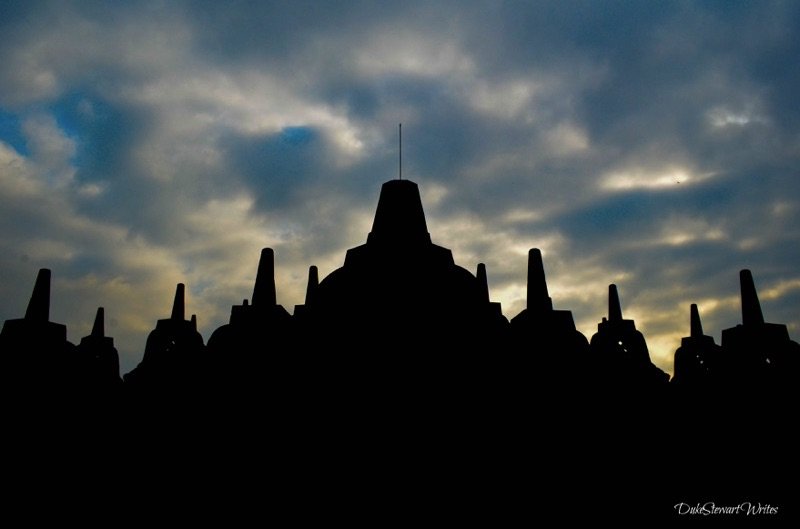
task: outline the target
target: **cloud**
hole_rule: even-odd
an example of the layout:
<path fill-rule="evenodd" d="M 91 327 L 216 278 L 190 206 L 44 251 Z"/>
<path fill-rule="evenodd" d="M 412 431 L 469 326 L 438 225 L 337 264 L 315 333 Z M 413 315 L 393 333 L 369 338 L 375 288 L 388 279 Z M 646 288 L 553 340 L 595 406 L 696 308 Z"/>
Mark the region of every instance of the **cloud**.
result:
<path fill-rule="evenodd" d="M 619 283 L 624 310 L 650 338 L 652 357 L 666 370 L 686 326 L 689 303 L 698 301 L 708 334 L 737 324 L 738 269 L 753 268 L 768 320 L 787 323 L 795 339 L 800 329 L 797 309 L 799 197 L 796 170 L 800 156 L 796 99 L 800 78 L 795 59 L 800 48 L 796 5 L 529 2 L 447 2 L 243 3 L 139 1 L 115 6 L 104 2 L 5 2 L 0 7 L 4 44 L 0 49 L 0 294 L 2 319 L 20 316 L 38 266 L 54 268 L 54 320 L 68 323 L 72 340 L 87 332 L 95 305 L 105 304 L 126 370 L 135 365 L 154 320 L 167 314 L 176 281 L 188 283 L 190 312 L 197 312 L 205 336 L 227 320 L 230 305 L 250 296 L 260 247 L 275 247 L 279 300 L 289 308 L 302 301 L 308 265 L 317 264 L 323 277 L 343 262 L 345 250 L 366 240 L 381 183 L 397 175 L 397 123 L 404 123 L 404 175 L 419 183 L 433 241 L 452 248 L 457 262 L 470 270 L 487 262 L 491 292 L 511 318 L 524 307 L 526 251 L 542 247 L 555 306 L 573 310 L 580 329 L 589 336 L 604 313 L 608 283 Z"/>

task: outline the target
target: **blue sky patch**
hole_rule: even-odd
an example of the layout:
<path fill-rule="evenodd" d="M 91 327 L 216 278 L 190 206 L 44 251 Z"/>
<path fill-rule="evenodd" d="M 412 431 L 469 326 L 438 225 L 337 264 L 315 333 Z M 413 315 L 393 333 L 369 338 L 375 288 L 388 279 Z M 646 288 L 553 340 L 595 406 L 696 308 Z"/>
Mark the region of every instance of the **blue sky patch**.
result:
<path fill-rule="evenodd" d="M 296 126 L 285 127 L 281 132 L 281 140 L 285 143 L 292 145 L 301 146 L 307 144 L 314 139 L 315 131 L 310 127 Z"/>
<path fill-rule="evenodd" d="M 0 140 L 14 148 L 18 153 L 24 156 L 29 156 L 29 151 L 27 142 L 21 129 L 21 122 L 18 115 L 0 109 Z"/>
<path fill-rule="evenodd" d="M 75 141 L 77 148 L 73 162 L 76 166 L 84 168 L 98 168 L 107 167 L 118 151 L 118 144 L 125 133 L 126 127 L 130 127 L 119 110 L 104 100 L 85 90 L 74 90 L 53 102 L 48 108 L 56 120 L 60 129 L 69 137 Z"/>

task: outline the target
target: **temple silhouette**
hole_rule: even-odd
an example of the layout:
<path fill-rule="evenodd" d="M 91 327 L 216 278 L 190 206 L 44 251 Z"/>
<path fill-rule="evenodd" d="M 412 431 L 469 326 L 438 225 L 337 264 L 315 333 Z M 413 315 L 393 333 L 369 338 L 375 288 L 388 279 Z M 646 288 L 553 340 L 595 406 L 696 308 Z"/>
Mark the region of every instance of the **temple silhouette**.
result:
<path fill-rule="evenodd" d="M 508 321 L 497 302 L 491 302 L 485 264 L 480 263 L 475 274 L 455 264 L 451 250 L 432 243 L 417 184 L 408 180 L 390 180 L 382 186 L 373 225 L 365 243 L 347 251 L 343 265 L 320 281 L 316 266 L 310 265 L 305 303 L 294 307 L 293 315 L 277 303 L 274 251 L 266 247 L 260 254 L 252 297 L 231 308 L 230 322 L 214 331 L 206 344 L 197 330 L 196 315 L 186 320 L 183 283 L 177 285 L 170 318 L 159 320 L 147 339 L 142 360 L 135 369 L 121 377 L 116 349 L 104 332 L 104 308 L 98 308 L 92 332 L 76 346 L 66 340 L 66 326 L 49 321 L 51 270 L 40 269 L 24 318 L 5 321 L 0 336 L 2 371 L 11 384 L 53 387 L 75 377 L 92 386 L 117 391 L 121 385 L 135 393 L 204 387 L 201 379 L 211 374 L 234 385 L 246 378 L 253 382 L 272 366 L 298 366 L 312 350 L 325 346 L 336 366 L 352 361 L 392 365 L 392 374 L 401 379 L 424 363 L 428 372 L 457 369 L 474 360 L 476 350 L 490 348 L 495 356 L 534 355 L 541 371 L 561 383 L 585 384 L 588 378 L 603 380 L 606 387 L 663 391 L 669 386 L 682 388 L 759 386 L 790 387 L 800 365 L 800 346 L 790 339 L 786 326 L 764 321 L 751 271 L 740 271 L 742 323 L 722 332 L 721 346 L 704 334 L 697 305 L 690 306 L 690 332 L 676 352 L 673 380 L 651 362 L 645 338 L 631 320 L 623 318 L 617 285 L 609 285 L 608 310 L 590 341 L 576 329 L 570 310 L 555 310 L 548 292 L 541 250 L 534 248 L 528 254 L 527 308 Z"/>
<path fill-rule="evenodd" d="M 691 469 L 705 466 L 694 447 L 713 439 L 717 456 L 734 457 L 757 436 L 751 430 L 715 429 L 694 418 L 669 427 L 670 419 L 711 409 L 716 417 L 734 418 L 738 412 L 729 402 L 747 402 L 749 411 L 776 413 L 795 397 L 800 366 L 800 345 L 790 339 L 786 326 L 764 321 L 751 271 L 740 271 L 742 323 L 723 331 L 720 346 L 704 333 L 697 304 L 690 305 L 690 331 L 675 353 L 673 379 L 652 363 L 645 337 L 623 313 L 617 285 L 608 285 L 608 310 L 590 341 L 576 329 L 571 311 L 556 308 L 548 293 L 542 251 L 533 247 L 527 257 L 527 307 L 509 321 L 491 297 L 484 263 L 473 273 L 457 265 L 450 250 L 431 242 L 418 185 L 410 180 L 390 180 L 382 185 L 372 228 L 364 244 L 348 250 L 342 266 L 320 280 L 316 266 L 310 266 L 305 300 L 290 313 L 277 302 L 274 251 L 264 247 L 257 264 L 252 297 L 231 308 L 230 321 L 213 332 L 206 343 L 198 332 L 196 315 L 186 318 L 185 286 L 178 283 L 169 317 L 158 321 L 146 340 L 142 360 L 135 369 L 121 376 L 117 351 L 104 329 L 105 307 L 98 308 L 91 333 L 76 346 L 67 341 L 67 327 L 49 320 L 51 270 L 40 269 L 24 318 L 5 321 L 0 336 L 0 383 L 9 394 L 34 395 L 41 399 L 87 399 L 134 421 L 140 428 L 159 415 L 161 428 L 188 414 L 204 425 L 235 422 L 230 439 L 253 438 L 255 417 L 263 416 L 278 454 L 303 454 L 306 472 L 331 464 L 322 454 L 335 451 L 382 461 L 387 449 L 429 462 L 434 451 L 458 473 L 464 461 L 489 447 L 507 466 L 526 465 L 534 442 L 541 457 L 556 457 L 560 470 L 536 470 L 557 491 L 564 469 L 596 475 L 623 471 L 631 480 L 625 493 L 636 494 L 649 472 L 660 475 L 652 456 L 631 459 L 630 439 L 651 439 L 653 453 L 673 453 L 679 481 L 699 495 L 707 490 L 730 492 L 734 485 L 745 487 L 746 479 L 731 479 L 720 467 L 717 479 L 703 481 L 705 475 Z M 774 438 L 786 433 L 774 428 L 763 430 L 752 447 L 775 449 Z M 575 439 L 595 438 L 590 449 L 566 450 Z M 474 468 L 473 479 L 498 479 L 487 467 Z M 597 432 L 610 428 L 614 433 L 597 439 Z M 384 439 L 367 445 L 353 439 Z M 423 431 L 427 445 L 418 446 Z M 319 450 L 324 437 L 328 452 Z"/>

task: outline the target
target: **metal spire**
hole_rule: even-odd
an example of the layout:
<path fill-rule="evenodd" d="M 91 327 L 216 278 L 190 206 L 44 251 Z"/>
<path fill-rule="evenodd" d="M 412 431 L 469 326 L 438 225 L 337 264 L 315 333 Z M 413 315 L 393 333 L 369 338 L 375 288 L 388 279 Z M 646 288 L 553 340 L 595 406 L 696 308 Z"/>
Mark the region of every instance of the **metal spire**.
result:
<path fill-rule="evenodd" d="M 399 123 L 399 180 L 402 180 L 402 123 Z"/>

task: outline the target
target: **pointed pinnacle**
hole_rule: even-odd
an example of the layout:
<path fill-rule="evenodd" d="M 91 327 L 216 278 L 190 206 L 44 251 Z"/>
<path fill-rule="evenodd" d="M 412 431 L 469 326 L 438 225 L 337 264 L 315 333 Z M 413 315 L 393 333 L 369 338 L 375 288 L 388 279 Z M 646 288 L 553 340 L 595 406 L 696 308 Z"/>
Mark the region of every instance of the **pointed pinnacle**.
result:
<path fill-rule="evenodd" d="M 311 304 L 316 296 L 317 289 L 319 284 L 318 275 L 318 268 L 313 265 L 309 267 L 307 289 L 305 299 L 305 305 Z"/>
<path fill-rule="evenodd" d="M 264 248 L 261 252 L 255 284 L 253 295 L 251 301 L 252 306 L 259 306 L 270 307 L 276 305 L 276 291 L 274 277 L 274 251 L 270 248 Z"/>
<path fill-rule="evenodd" d="M 742 323 L 745 325 L 759 325 L 764 323 L 764 319 L 762 311 L 751 271 L 746 269 L 740 271 L 741 306 L 742 312 Z"/>
<path fill-rule="evenodd" d="M 478 286 L 480 290 L 481 301 L 485 303 L 489 303 L 490 301 L 488 282 L 486 267 L 484 263 L 479 263 L 477 266 L 477 274 Z"/>
<path fill-rule="evenodd" d="M 543 310 L 547 311 L 552 310 L 552 299 L 549 297 L 543 264 L 541 251 L 537 248 L 533 248 L 529 250 L 528 258 L 527 281 L 527 308 L 534 311 Z"/>
<path fill-rule="evenodd" d="M 91 333 L 91 336 L 100 338 L 104 337 L 104 307 L 98 307 L 96 315 Z"/>
<path fill-rule="evenodd" d="M 49 320 L 51 271 L 45 268 L 41 268 L 38 273 L 33 291 L 25 315 L 25 319 L 46 322 Z"/>
<path fill-rule="evenodd" d="M 612 283 L 609 287 L 609 314 L 608 321 L 623 321 L 622 313 L 620 301 L 616 285 Z"/>
<path fill-rule="evenodd" d="M 699 314 L 698 308 L 696 304 L 691 304 L 690 309 L 690 336 L 693 338 L 698 338 L 703 336 L 703 330 L 702 325 Z"/>
<path fill-rule="evenodd" d="M 172 311 L 171 318 L 173 320 L 178 320 L 182 321 L 185 320 L 185 286 L 182 282 L 177 285 Z"/>

